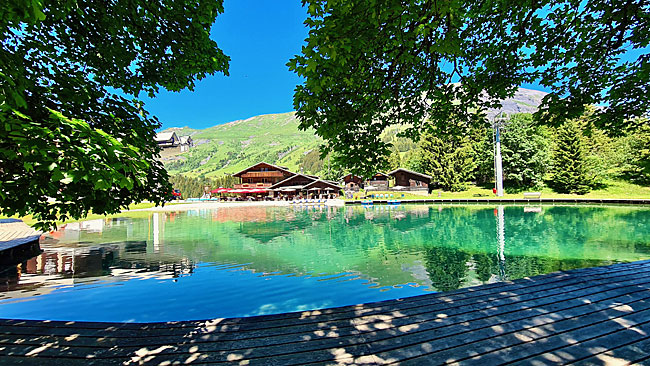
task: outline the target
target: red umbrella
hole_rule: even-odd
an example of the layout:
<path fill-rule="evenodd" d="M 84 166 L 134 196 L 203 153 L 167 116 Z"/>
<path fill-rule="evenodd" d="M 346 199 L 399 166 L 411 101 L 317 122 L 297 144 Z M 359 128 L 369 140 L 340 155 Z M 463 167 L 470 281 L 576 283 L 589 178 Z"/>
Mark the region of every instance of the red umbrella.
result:
<path fill-rule="evenodd" d="M 215 190 L 212 190 L 209 192 L 214 194 L 215 193 L 220 193 L 220 190 L 218 189 L 213 189 Z"/>
<path fill-rule="evenodd" d="M 253 189 L 249 192 L 254 193 L 265 193 L 268 191 L 265 189 Z"/>
<path fill-rule="evenodd" d="M 234 191 L 230 188 L 225 188 L 221 187 L 215 191 L 217 191 L 217 193 L 226 193 Z"/>

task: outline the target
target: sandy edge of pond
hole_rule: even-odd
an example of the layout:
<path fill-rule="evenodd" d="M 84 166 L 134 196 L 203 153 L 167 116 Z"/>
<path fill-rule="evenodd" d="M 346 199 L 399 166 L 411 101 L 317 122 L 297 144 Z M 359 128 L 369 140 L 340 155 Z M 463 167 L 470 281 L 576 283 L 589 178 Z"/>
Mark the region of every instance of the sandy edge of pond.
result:
<path fill-rule="evenodd" d="M 314 204 L 291 204 L 290 202 L 282 201 L 254 201 L 250 202 L 244 201 L 240 202 L 234 201 L 236 202 L 192 202 L 182 203 L 160 207 L 155 207 L 140 209 L 129 210 L 123 212 L 150 211 L 159 212 L 184 211 L 188 210 L 205 209 L 225 208 L 234 207 L 256 207 L 265 206 L 269 207 L 308 206 L 314 206 Z M 319 205 L 344 207 L 344 200 L 333 199 Z"/>

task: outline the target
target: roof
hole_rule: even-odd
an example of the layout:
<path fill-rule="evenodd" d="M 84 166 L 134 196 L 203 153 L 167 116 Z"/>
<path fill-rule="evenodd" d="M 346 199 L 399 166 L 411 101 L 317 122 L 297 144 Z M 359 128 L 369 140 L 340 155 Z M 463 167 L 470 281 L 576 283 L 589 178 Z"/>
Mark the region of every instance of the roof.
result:
<path fill-rule="evenodd" d="M 255 164 L 251 166 L 236 173 L 232 174 L 232 176 L 237 176 L 244 173 L 249 170 L 259 165 L 264 164 L 265 164 L 274 168 L 281 171 L 291 174 L 295 175 L 296 173 L 289 171 L 287 168 L 268 163 L 262 161 Z"/>
<path fill-rule="evenodd" d="M 161 132 L 156 134 L 155 141 L 160 142 L 168 141 L 172 140 L 174 136 L 178 139 L 178 137 L 174 131 L 170 132 Z"/>
<path fill-rule="evenodd" d="M 400 171 L 401 171 L 415 175 L 428 179 L 432 179 L 432 177 L 428 175 L 420 173 L 403 168 L 399 168 L 387 173 L 392 176 L 394 174 Z"/>
<path fill-rule="evenodd" d="M 386 178 L 390 178 L 390 176 L 388 174 L 380 172 L 376 172 L 378 173 L 373 174 L 373 176 L 368 179 L 370 179 L 376 177 L 378 175 L 380 175 Z"/>
<path fill-rule="evenodd" d="M 296 178 L 297 177 L 304 177 L 313 181 L 317 181 L 317 179 L 311 177 L 303 174 L 298 173 L 294 173 L 292 176 L 273 185 L 268 188 L 273 189 L 274 189 L 278 186 L 280 186 L 284 183 Z"/>
<path fill-rule="evenodd" d="M 323 183 L 326 185 L 334 187 L 340 190 L 342 189 L 342 187 L 332 182 L 324 180 L 318 180 L 305 185 L 304 189 L 305 188 L 306 189 L 313 185 L 314 185 L 318 183 Z"/>
<path fill-rule="evenodd" d="M 353 176 L 351 177 L 355 177 L 362 180 L 363 178 L 357 175 L 350 173 L 345 175 L 338 179 L 341 181 L 348 177 Z"/>
<path fill-rule="evenodd" d="M 191 137 L 192 136 L 181 136 L 180 138 L 179 136 L 180 142 L 181 144 L 185 144 L 192 140 Z"/>

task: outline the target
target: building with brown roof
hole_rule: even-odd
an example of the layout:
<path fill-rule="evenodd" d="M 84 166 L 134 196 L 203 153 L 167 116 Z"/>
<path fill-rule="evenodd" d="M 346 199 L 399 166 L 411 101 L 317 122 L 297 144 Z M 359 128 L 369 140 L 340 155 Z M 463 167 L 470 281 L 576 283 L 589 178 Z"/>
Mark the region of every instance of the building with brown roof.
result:
<path fill-rule="evenodd" d="M 353 174 L 348 174 L 340 178 L 340 182 L 343 186 L 345 190 L 350 191 L 358 191 L 358 190 L 363 188 L 364 187 L 364 183 L 363 178 L 360 177 Z"/>
<path fill-rule="evenodd" d="M 387 174 L 395 179 L 395 187 L 403 187 L 408 190 L 428 190 L 431 180 L 431 176 L 406 169 L 402 168 L 396 169 Z"/>
<path fill-rule="evenodd" d="M 390 176 L 384 173 L 379 172 L 374 175 L 364 183 L 366 188 L 371 187 L 374 189 L 384 190 L 388 190 Z"/>
<path fill-rule="evenodd" d="M 292 172 L 286 168 L 263 162 L 261 162 L 231 175 L 241 179 L 241 183 L 233 186 L 237 189 L 256 188 L 268 188 L 297 174 Z"/>

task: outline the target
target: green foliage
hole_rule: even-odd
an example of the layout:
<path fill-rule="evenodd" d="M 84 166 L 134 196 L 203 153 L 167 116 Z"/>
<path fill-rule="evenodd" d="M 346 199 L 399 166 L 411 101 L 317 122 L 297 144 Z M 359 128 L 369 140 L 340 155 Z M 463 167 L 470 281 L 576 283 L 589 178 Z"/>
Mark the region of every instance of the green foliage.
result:
<path fill-rule="evenodd" d="M 397 169 L 401 167 L 401 159 L 400 154 L 397 148 L 393 148 L 389 157 L 388 164 L 389 162 L 389 170 L 393 170 Z"/>
<path fill-rule="evenodd" d="M 304 0 L 309 16 L 305 22 L 310 29 L 307 46 L 288 63 L 288 67 L 306 80 L 295 89 L 294 102 L 303 129 L 312 128 L 327 141 L 328 148 L 338 152 L 342 165 L 351 168 L 354 173 L 366 176 L 385 164 L 391 144 L 381 139 L 380 134 L 390 126 L 409 125 L 403 136 L 415 137 L 426 131 L 425 119 L 440 130 L 452 119 L 479 124 L 488 108 L 500 108 L 499 101 L 513 95 L 519 86 L 526 83 L 536 83 L 553 91 L 544 99 L 535 119 L 557 127 L 566 120 L 579 117 L 588 105 L 604 105 L 594 115 L 595 123 L 609 134 L 623 134 L 632 117 L 645 115 L 650 109 L 650 58 L 648 44 L 650 4 L 646 2 L 583 0 L 561 0 L 550 2 L 454 0 L 434 3 L 412 0 L 363 0 L 345 3 L 335 0 Z M 637 58 L 627 62 L 620 62 L 621 55 L 629 49 L 636 49 Z"/>
<path fill-rule="evenodd" d="M 631 131 L 624 140 L 622 145 L 625 152 L 625 160 L 624 175 L 629 179 L 640 184 L 650 185 L 650 126 L 646 125 Z"/>
<path fill-rule="evenodd" d="M 39 228 L 48 229 L 57 220 L 83 217 L 91 211 L 97 214 L 114 213 L 134 202 L 146 200 L 162 203 L 170 192 L 167 174 L 160 163 L 155 160 L 158 149 L 153 139 L 159 121 L 148 116 L 141 102 L 123 97 L 144 92 L 152 96 L 162 87 L 174 91 L 193 88 L 195 80 L 217 72 L 227 73 L 229 60 L 209 37 L 209 30 L 217 14 L 223 11 L 221 1 L 182 1 L 171 4 L 119 0 L 109 3 L 78 4 L 71 1 L 8 1 L 0 5 L 0 30 L 3 39 L 0 57 L 0 213 L 11 216 L 33 214 Z"/>
<path fill-rule="evenodd" d="M 317 174 L 323 170 L 324 164 L 323 160 L 321 160 L 320 156 L 320 152 L 318 149 L 314 149 L 305 155 L 300 166 L 301 170 L 305 173 L 310 174 Z"/>
<path fill-rule="evenodd" d="M 458 137 L 454 135 L 443 133 L 437 135 L 427 132 L 422 137 L 420 143 L 420 150 L 421 154 L 419 171 L 423 171 L 432 176 L 432 185 L 435 181 L 441 189 L 452 191 L 460 191 L 465 189 L 465 182 L 471 178 L 475 166 L 474 151 L 472 141 L 468 136 L 462 137 Z"/>
<path fill-rule="evenodd" d="M 241 179 L 227 175 L 217 178 L 196 177 L 196 178 L 180 175 L 173 175 L 169 180 L 174 189 L 180 190 L 182 199 L 193 198 L 199 198 L 205 193 L 205 187 L 209 187 L 209 191 L 220 187 L 233 188 L 234 184 L 239 184 Z"/>
<path fill-rule="evenodd" d="M 553 154 L 553 165 L 552 176 L 548 183 L 556 191 L 562 193 L 569 193 L 584 194 L 590 191 L 591 187 L 594 183 L 594 177 L 590 176 L 582 133 L 578 121 L 570 120 L 556 130 L 556 139 Z"/>
<path fill-rule="evenodd" d="M 543 179 L 550 161 L 550 140 L 549 135 L 546 129 L 535 125 L 531 114 L 518 114 L 511 117 L 507 126 L 501 135 L 501 145 L 503 162 L 504 180 L 508 186 L 521 187 L 521 188 L 536 187 L 543 183 Z"/>

